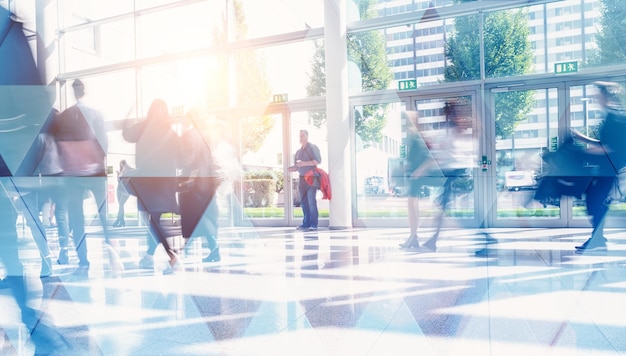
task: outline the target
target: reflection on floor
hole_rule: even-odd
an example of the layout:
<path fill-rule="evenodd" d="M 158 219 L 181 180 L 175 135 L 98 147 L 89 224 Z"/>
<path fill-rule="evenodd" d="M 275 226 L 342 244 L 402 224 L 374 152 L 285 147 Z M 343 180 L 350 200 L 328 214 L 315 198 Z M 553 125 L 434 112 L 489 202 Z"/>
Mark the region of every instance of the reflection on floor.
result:
<path fill-rule="evenodd" d="M 409 229 L 379 229 L 323 230 L 305 233 L 283 228 L 224 229 L 220 236 L 222 263 L 202 263 L 201 242 L 194 242 L 185 259 L 185 270 L 171 275 L 160 273 L 166 257 L 162 251 L 157 252 L 155 270 L 140 270 L 137 264 L 145 249 L 144 232 L 140 227 L 114 229 L 127 270 L 121 278 L 112 277 L 101 240 L 94 231 L 87 239 L 92 266 L 88 278 L 71 275 L 75 255 L 69 267 L 56 265 L 53 277 L 43 279 L 43 308 L 73 344 L 78 354 L 101 355 L 548 355 L 626 355 L 626 230 L 607 230 L 610 251 L 593 255 L 574 255 L 574 246 L 586 239 L 591 229 L 538 229 L 444 230 L 436 252 L 402 251 L 397 244 L 405 239 Z M 4 337 L 0 339 L 0 354 L 33 354 L 7 290 L 0 290 L 0 320 Z M 24 236 L 22 245 L 26 247 L 23 257 L 30 273 L 38 273 L 39 265 L 32 241 Z M 485 231 L 498 240 L 483 257 L 473 252 L 484 247 Z M 431 232 L 425 229 L 423 241 Z"/>

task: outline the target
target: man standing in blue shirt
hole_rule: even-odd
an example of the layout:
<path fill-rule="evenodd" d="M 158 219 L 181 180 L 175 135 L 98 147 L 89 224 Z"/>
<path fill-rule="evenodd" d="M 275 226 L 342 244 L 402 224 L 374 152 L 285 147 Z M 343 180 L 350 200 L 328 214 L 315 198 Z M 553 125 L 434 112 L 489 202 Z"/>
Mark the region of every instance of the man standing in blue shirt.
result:
<path fill-rule="evenodd" d="M 303 222 L 297 229 L 302 231 L 317 230 L 318 226 L 318 211 L 316 197 L 316 193 L 319 188 L 319 184 L 315 184 L 311 185 L 307 183 L 305 176 L 307 172 L 315 170 L 316 166 L 321 163 L 321 155 L 318 147 L 308 141 L 308 131 L 301 129 L 299 135 L 301 146 L 297 151 L 295 155 L 295 165 L 288 168 L 290 172 L 299 172 L 299 188 L 300 200 L 303 213 Z M 319 182 L 319 178 L 314 171 L 314 181 Z"/>

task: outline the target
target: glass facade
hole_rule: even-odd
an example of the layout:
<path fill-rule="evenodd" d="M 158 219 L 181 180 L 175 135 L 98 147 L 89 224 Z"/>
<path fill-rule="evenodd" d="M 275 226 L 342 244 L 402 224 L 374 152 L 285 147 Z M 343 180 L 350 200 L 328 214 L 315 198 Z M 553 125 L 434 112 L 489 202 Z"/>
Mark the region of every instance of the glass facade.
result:
<path fill-rule="evenodd" d="M 471 2 L 400 0 L 396 1 L 347 1 L 346 16 L 347 25 L 347 81 L 350 93 L 352 157 L 351 195 L 356 199 L 353 215 L 356 223 L 377 218 L 371 214 L 371 185 L 375 182 L 383 200 L 394 196 L 395 183 L 391 170 L 401 158 L 406 133 L 400 119 L 402 111 L 419 109 L 420 120 L 433 130 L 446 126 L 440 110 L 427 107 L 433 95 L 443 98 L 447 92 L 475 92 L 476 119 L 480 126 L 478 150 L 491 164 L 474 177 L 480 192 L 492 191 L 494 202 L 507 192 L 506 175 L 521 169 L 541 174 L 540 152 L 551 149 L 551 142 L 562 140 L 567 128 L 602 121 L 600 112 L 578 108 L 587 103 L 585 86 L 619 63 L 606 56 L 607 40 L 616 29 L 602 27 L 611 21 L 600 0 L 541 1 L 535 4 L 498 4 L 482 1 Z M 325 112 L 325 83 L 324 3 L 317 1 L 200 1 L 107 1 L 56 1 L 58 18 L 49 22 L 58 23 L 58 67 L 46 69 L 60 77 L 58 108 L 73 104 L 66 82 L 79 77 L 89 86 L 86 100 L 104 114 L 112 144 L 108 157 L 110 167 L 123 158 L 132 161 L 133 147 L 120 138 L 124 118 L 143 119 L 153 98 L 164 98 L 176 118 L 195 108 L 210 112 L 239 133 L 231 138 L 244 171 L 265 165 L 274 176 L 290 177 L 279 172 L 290 163 L 297 126 L 324 133 L 328 124 Z M 515 91 L 527 101 L 511 130 L 499 131 L 499 117 L 508 110 L 499 103 L 511 98 L 513 86 L 528 86 Z M 299 208 L 278 206 L 276 197 L 269 206 L 281 212 L 249 213 L 253 216 L 279 217 L 283 224 L 295 224 Z M 389 221 L 404 219 L 402 197 L 379 214 Z M 518 214 L 499 203 L 493 218 L 477 218 L 476 223 L 498 224 L 499 219 Z M 263 126 L 254 152 L 246 148 L 247 133 L 241 127 Z M 242 186 L 236 189 L 240 203 L 246 200 Z M 292 186 L 290 192 L 275 192 L 298 200 Z M 573 82 L 566 87 L 568 98 L 560 88 L 565 79 Z M 563 119 L 565 107 L 570 113 L 572 122 Z M 450 83 L 463 82 L 461 88 Z"/>
<path fill-rule="evenodd" d="M 624 294 L 626 198 L 615 188 L 610 195 L 535 199 L 539 181 L 552 167 L 546 158 L 563 147 L 575 130 L 595 139 L 608 120 L 595 82 L 602 80 L 626 85 L 626 1 L 615 0 L 0 0 L 0 245 L 0 355 L 126 355 L 380 355 L 395 354 L 490 355 L 523 354 L 606 355 L 626 352 Z M 332 200 L 319 191 L 308 196 L 317 203 L 318 227 L 306 215 L 300 191 L 304 178 L 294 167 L 304 134 L 321 150 L 318 166 L 329 174 Z M 43 160 L 55 147 L 75 159 Z M 18 51 L 6 50 L 16 32 L 25 35 Z M 607 208 L 608 219 L 591 223 L 592 213 Z M 86 170 L 66 168 L 93 156 Z M 614 186 L 592 183 L 597 192 Z M 565 188 L 577 182 L 555 180 Z M 588 197 L 597 199 L 587 212 Z M 596 169 L 589 159 L 582 168 Z M 624 105 L 626 92 L 616 92 Z"/>

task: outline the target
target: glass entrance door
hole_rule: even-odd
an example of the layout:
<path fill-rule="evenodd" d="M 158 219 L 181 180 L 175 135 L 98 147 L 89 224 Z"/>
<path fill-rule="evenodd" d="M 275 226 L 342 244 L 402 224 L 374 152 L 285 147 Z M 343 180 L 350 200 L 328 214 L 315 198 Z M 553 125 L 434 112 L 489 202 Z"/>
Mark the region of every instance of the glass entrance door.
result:
<path fill-rule="evenodd" d="M 384 117 L 384 123 L 379 140 L 367 140 L 363 137 L 374 138 L 355 132 L 355 159 L 353 190 L 356 195 L 356 226 L 407 226 L 409 203 L 418 205 L 419 227 L 435 227 L 443 215 L 443 227 L 477 227 L 483 220 L 480 210 L 480 200 L 475 198 L 483 191 L 476 185 L 482 174 L 476 169 L 480 145 L 478 140 L 482 130 L 475 103 L 475 90 L 458 93 L 442 92 L 428 92 L 424 90 L 422 95 L 401 97 L 395 100 L 381 102 L 353 103 L 353 120 L 363 125 Z M 450 181 L 450 201 L 442 209 L 440 198 L 445 189 L 445 179 L 440 178 L 419 180 L 419 191 L 414 191 L 408 170 L 411 148 L 416 131 L 434 152 L 441 153 L 441 147 L 454 147 L 458 141 L 467 141 L 465 156 L 467 161 L 465 173 Z M 463 102 L 464 112 L 459 119 L 463 127 L 458 134 L 453 135 L 453 127 L 446 119 L 446 103 Z M 426 177 L 437 168 L 424 173 Z"/>
<path fill-rule="evenodd" d="M 540 203 L 534 200 L 538 179 L 546 168 L 542 159 L 543 153 L 556 150 L 561 139 L 562 127 L 564 123 L 560 122 L 564 108 L 562 95 L 564 91 L 556 87 L 508 90 L 510 88 L 499 88 L 491 90 L 491 121 L 495 144 L 492 149 L 493 177 L 491 191 L 495 196 L 492 212 L 493 226 L 521 226 L 525 224 L 529 226 L 565 226 L 567 217 L 564 208 L 566 201 L 557 206 Z"/>
<path fill-rule="evenodd" d="M 299 135 L 300 130 L 307 130 L 309 137 L 309 141 L 319 147 L 322 159 L 319 167 L 328 171 L 327 128 L 316 119 L 324 116 L 322 110 L 310 111 L 289 111 L 277 110 L 251 115 L 239 115 L 236 138 L 242 175 L 235 181 L 232 195 L 225 195 L 221 202 L 222 217 L 230 219 L 235 226 L 296 226 L 302 223 L 302 212 L 298 188 L 299 176 L 287 171 L 287 167 L 294 164 L 294 154 L 300 148 Z M 317 199 L 320 226 L 328 226 L 329 204 L 328 200 L 324 200 L 320 191 Z"/>
<path fill-rule="evenodd" d="M 235 226 L 244 226 L 248 224 L 274 226 L 286 226 L 286 205 L 284 195 L 284 165 L 285 155 L 284 114 L 280 112 L 276 113 L 261 113 L 255 114 L 240 115 L 233 128 L 236 128 L 235 136 L 240 168 L 240 177 L 234 180 L 232 189 L 219 196 L 223 198 L 220 207 L 222 217 L 227 215 Z"/>
<path fill-rule="evenodd" d="M 439 219 L 443 218 L 442 227 L 477 227 L 483 224 L 482 205 L 477 198 L 482 192 L 480 185 L 483 180 L 484 172 L 478 169 L 481 151 L 479 138 L 483 131 L 475 103 L 475 96 L 471 92 L 458 95 L 453 94 L 414 98 L 413 107 L 416 117 L 417 129 L 430 151 L 430 157 L 435 163 L 435 170 L 425 175 L 440 176 L 439 178 L 428 178 L 424 180 L 418 201 L 420 218 L 431 218 L 432 225 L 438 227 Z"/>

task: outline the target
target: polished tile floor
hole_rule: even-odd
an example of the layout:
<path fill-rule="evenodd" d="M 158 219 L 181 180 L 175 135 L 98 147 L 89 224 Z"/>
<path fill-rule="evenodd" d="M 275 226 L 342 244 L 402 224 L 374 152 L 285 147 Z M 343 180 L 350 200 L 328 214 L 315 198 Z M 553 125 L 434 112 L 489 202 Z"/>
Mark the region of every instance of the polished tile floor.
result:
<path fill-rule="evenodd" d="M 137 263 L 146 247 L 142 227 L 114 229 L 126 267 L 123 277 L 113 277 L 96 230 L 87 238 L 92 266 L 88 277 L 72 276 L 72 266 L 55 265 L 54 277 L 42 279 L 43 308 L 81 355 L 586 355 L 626 355 L 626 230 L 607 229 L 609 252 L 591 255 L 575 255 L 573 247 L 586 239 L 591 229 L 536 229 L 444 230 L 436 252 L 402 251 L 397 245 L 407 237 L 408 229 L 351 229 L 302 233 L 293 229 L 271 228 L 222 229 L 220 237 L 222 263 L 202 264 L 197 241 L 185 257 L 185 270 L 168 276 L 160 272 L 165 263 L 164 251 L 157 251 L 155 270 L 139 269 Z M 0 320 L 4 337 L 0 337 L 0 354 L 30 355 L 33 351 L 6 290 L 0 290 Z M 28 248 L 35 245 L 25 235 L 21 244 L 27 248 L 23 257 L 29 273 L 38 273 L 38 256 Z M 473 253 L 484 246 L 485 231 L 498 240 L 484 257 Z M 433 231 L 423 230 L 425 240 Z"/>

